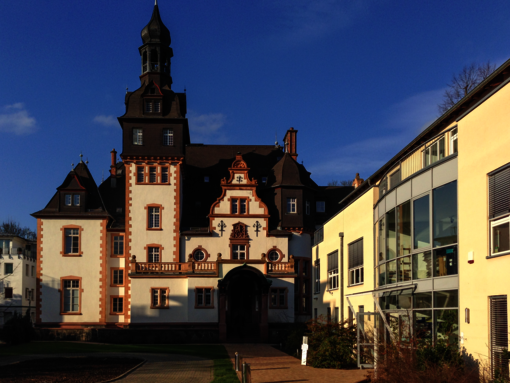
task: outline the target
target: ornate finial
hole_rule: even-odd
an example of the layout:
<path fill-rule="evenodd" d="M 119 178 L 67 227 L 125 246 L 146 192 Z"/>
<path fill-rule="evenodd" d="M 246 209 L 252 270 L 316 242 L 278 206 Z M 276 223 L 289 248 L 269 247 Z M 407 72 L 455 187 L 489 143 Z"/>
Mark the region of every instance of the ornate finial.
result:
<path fill-rule="evenodd" d="M 125 90 L 126 88 L 126 95 L 128 92 L 128 86 L 126 86 Z"/>
<path fill-rule="evenodd" d="M 88 160 L 88 156 L 85 162 L 88 166 L 89 161 Z"/>
<path fill-rule="evenodd" d="M 155 4 L 153 5 L 157 6 L 158 5 L 157 0 L 155 0 Z"/>
<path fill-rule="evenodd" d="M 184 86 L 184 93 L 186 93 L 186 86 Z"/>
<path fill-rule="evenodd" d="M 79 154 L 80 159 L 80 163 L 83 163 L 82 156 L 83 158 L 83 155 L 80 151 L 80 156 Z"/>
<path fill-rule="evenodd" d="M 71 164 L 72 170 L 74 170 L 74 163 Z"/>

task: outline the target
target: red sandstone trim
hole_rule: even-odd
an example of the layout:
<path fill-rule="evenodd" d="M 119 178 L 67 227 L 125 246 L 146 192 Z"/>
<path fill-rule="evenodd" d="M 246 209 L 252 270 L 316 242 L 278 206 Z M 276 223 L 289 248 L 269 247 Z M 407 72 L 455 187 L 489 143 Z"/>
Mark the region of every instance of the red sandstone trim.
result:
<path fill-rule="evenodd" d="M 181 201 L 180 188 L 180 182 L 181 160 L 176 165 L 174 186 L 175 184 L 175 192 L 174 215 L 174 241 L 175 245 L 174 256 L 173 262 L 179 262 L 180 260 L 180 205 Z"/>
<path fill-rule="evenodd" d="M 101 237 L 100 272 L 100 276 L 99 280 L 100 284 L 100 292 L 99 307 L 100 321 L 105 323 L 106 319 L 106 292 L 107 276 L 108 272 L 107 267 L 107 230 L 106 228 L 107 224 L 107 220 L 103 220 L 101 223 Z"/>
<path fill-rule="evenodd" d="M 42 262 L 42 251 L 43 229 L 43 223 L 40 217 L 37 221 L 37 248 L 36 281 L 36 322 L 37 324 L 41 323 L 41 319 L 42 291 Z"/>
<path fill-rule="evenodd" d="M 136 170 L 136 164 L 125 166 L 126 178 L 126 194 L 125 198 L 126 202 L 125 217 L 125 224 L 126 222 L 125 231 L 125 267 L 129 265 L 129 261 L 131 256 L 131 229 L 132 231 L 131 216 L 132 201 L 131 194 L 131 176 L 132 178 L 131 169 L 133 166 Z M 131 312 L 130 308 L 131 302 L 131 293 L 130 289 L 131 285 L 131 280 L 128 274 L 130 273 L 125 273 L 125 282 L 124 280 L 125 288 L 125 299 L 124 303 L 125 307 L 124 313 L 125 323 L 129 323 L 131 318 L 130 314 Z"/>

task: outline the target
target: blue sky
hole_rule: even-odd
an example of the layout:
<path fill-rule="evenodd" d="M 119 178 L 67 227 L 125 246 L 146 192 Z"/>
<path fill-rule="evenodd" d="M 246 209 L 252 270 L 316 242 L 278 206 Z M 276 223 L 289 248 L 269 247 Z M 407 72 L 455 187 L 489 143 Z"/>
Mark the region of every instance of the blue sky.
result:
<path fill-rule="evenodd" d="M 365 179 L 394 155 L 422 129 L 438 117 L 436 105 L 441 101 L 441 93 L 453 74 L 469 63 L 491 61 L 499 65 L 510 57 L 510 5 L 509 1 L 406 1 L 264 0 L 249 2 L 230 0 L 192 0 L 184 2 L 159 0 L 160 13 L 171 34 L 174 53 L 172 64 L 173 89 L 178 92 L 186 88 L 192 141 L 213 144 L 274 144 L 276 134 L 281 144 L 286 129 L 293 127 L 298 130 L 298 160 L 303 162 L 316 182 L 324 185 L 331 180 L 352 179 L 357 171 Z M 149 21 L 153 6 L 153 0 L 96 1 L 0 1 L 0 39 L 2 50 L 0 65 L 0 159 L 2 184 L 0 188 L 0 221 L 9 217 L 35 229 L 35 220 L 28 215 L 44 207 L 82 152 L 97 182 L 108 172 L 110 151 L 114 147 L 121 153 L 121 130 L 115 118 L 124 113 L 125 87 L 134 90 L 139 87 L 141 30 Z"/>

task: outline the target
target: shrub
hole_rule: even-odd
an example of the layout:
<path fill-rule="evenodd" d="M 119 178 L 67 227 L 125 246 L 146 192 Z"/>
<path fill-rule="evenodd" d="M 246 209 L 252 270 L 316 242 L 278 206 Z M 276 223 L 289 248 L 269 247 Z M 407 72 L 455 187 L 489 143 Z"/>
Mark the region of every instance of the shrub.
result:
<path fill-rule="evenodd" d="M 27 313 L 24 317 L 16 312 L 15 311 L 13 316 L 5 323 L 3 329 L 1 333 L 1 340 L 11 345 L 29 342 L 34 338 L 35 334 L 30 318 L 29 314 L 27 309 Z"/>
<path fill-rule="evenodd" d="M 334 323 L 324 320 L 322 315 L 316 320 L 307 321 L 307 331 L 309 348 L 308 351 L 308 361 L 310 365 L 316 368 L 350 368 L 356 366 L 355 348 L 356 342 L 356 327 L 348 322 L 338 323 Z"/>

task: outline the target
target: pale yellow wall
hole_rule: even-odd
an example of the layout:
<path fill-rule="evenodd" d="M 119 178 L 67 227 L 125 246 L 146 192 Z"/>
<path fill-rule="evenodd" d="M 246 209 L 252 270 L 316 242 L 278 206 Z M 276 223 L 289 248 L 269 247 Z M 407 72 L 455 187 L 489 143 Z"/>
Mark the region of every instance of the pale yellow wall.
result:
<path fill-rule="evenodd" d="M 127 173 L 132 175 L 130 182 L 130 189 L 131 205 L 130 210 L 131 235 L 129 239 L 131 247 L 131 255 L 136 255 L 138 262 L 147 262 L 147 251 L 145 248 L 149 244 L 158 244 L 163 246 L 161 262 L 174 262 L 175 243 L 174 238 L 176 212 L 174 212 L 176 191 L 176 171 L 177 167 L 173 165 L 169 166 L 170 185 L 164 185 L 157 184 L 141 185 L 136 185 L 136 164 L 125 165 L 131 168 Z M 147 230 L 147 217 L 148 211 L 145 207 L 150 204 L 158 204 L 163 206 L 161 225 L 162 230 Z"/>
<path fill-rule="evenodd" d="M 101 260 L 101 220 L 72 219 L 42 219 L 42 245 L 41 256 L 38 261 L 42 260 L 42 290 L 40 296 L 42 300 L 42 310 L 41 321 L 46 322 L 100 322 L 100 312 L 99 307 L 101 288 L 100 280 Z M 81 315 L 60 315 L 60 277 L 75 276 L 82 278 Z M 82 256 L 76 257 L 65 257 L 61 254 L 63 247 L 62 242 L 63 238 L 61 228 L 65 225 L 76 225 L 81 226 L 81 246 Z"/>
<path fill-rule="evenodd" d="M 372 188 L 335 216 L 324 225 L 324 241 L 318 245 L 320 261 L 321 281 L 321 289 L 320 294 L 313 294 L 313 308 L 318 308 L 318 315 L 326 315 L 326 307 L 330 307 L 333 315 L 334 307 L 338 307 L 341 312 L 340 289 L 327 291 L 327 280 L 328 276 L 327 263 L 327 255 L 335 250 L 339 250 L 339 263 L 340 261 L 340 242 L 339 233 L 344 232 L 344 244 L 343 248 L 344 256 L 344 295 L 359 293 L 374 290 L 373 235 L 373 198 L 374 188 Z M 348 244 L 363 237 L 364 275 L 364 284 L 348 287 Z M 370 294 L 350 299 L 357 311 L 357 305 L 365 305 L 365 311 L 373 311 L 373 301 Z M 348 319 L 348 303 L 344 298 L 344 319 Z M 314 260 L 317 245 L 312 251 Z"/>
<path fill-rule="evenodd" d="M 489 306 L 488 297 L 494 295 L 506 295 L 510 297 L 510 286 L 508 273 L 510 269 L 510 255 L 489 259 L 485 258 L 489 253 L 488 190 L 488 173 L 510 162 L 510 85 L 507 85 L 458 122 L 459 165 L 458 194 L 459 216 L 459 253 L 460 301 L 459 308 L 460 330 L 464 335 L 464 345 L 470 354 L 488 355 L 489 333 Z M 465 323 L 464 308 L 470 308 L 471 317 L 470 324 Z M 474 251 L 474 264 L 467 264 L 467 256 L 469 251 Z"/>

